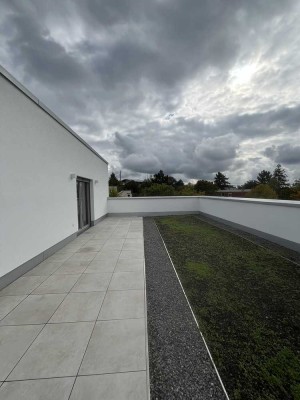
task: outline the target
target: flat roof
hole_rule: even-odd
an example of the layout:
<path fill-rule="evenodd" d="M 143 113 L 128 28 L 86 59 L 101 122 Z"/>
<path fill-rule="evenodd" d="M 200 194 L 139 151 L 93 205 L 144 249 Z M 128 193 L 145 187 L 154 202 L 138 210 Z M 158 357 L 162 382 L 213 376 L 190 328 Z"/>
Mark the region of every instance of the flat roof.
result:
<path fill-rule="evenodd" d="M 25 87 L 16 79 L 4 68 L 0 64 L 0 74 L 20 91 L 34 102 L 50 116 L 55 120 L 62 126 L 71 134 L 85 146 L 98 157 L 107 164 L 109 163 L 96 151 L 86 142 L 52 111 L 45 105 Z"/>

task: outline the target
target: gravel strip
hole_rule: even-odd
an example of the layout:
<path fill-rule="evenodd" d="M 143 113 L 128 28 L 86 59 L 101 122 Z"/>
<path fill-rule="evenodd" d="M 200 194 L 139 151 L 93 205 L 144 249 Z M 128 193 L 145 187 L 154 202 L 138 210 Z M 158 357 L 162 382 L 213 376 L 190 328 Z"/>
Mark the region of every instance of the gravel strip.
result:
<path fill-rule="evenodd" d="M 227 400 L 199 331 L 161 239 L 153 218 L 144 218 L 144 229 L 146 276 L 149 359 L 151 399 L 174 399 L 178 400 L 201 399 Z"/>

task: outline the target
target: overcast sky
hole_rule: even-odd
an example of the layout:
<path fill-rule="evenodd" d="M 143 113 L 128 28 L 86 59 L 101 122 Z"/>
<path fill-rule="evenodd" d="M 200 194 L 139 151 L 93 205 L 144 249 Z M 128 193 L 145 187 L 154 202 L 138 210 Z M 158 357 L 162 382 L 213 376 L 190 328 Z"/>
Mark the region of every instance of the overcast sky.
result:
<path fill-rule="evenodd" d="M 300 1 L 284 0 L 30 0 L 23 1 L 2 0 L 0 18 L 0 63 L 109 161 L 111 169 L 117 172 L 121 169 L 123 177 L 144 178 L 160 169 L 186 181 L 201 178 L 211 179 L 218 170 L 229 176 L 231 183 L 238 184 L 253 178 L 263 169 L 272 169 L 280 162 L 287 170 L 291 179 L 300 177 Z"/>

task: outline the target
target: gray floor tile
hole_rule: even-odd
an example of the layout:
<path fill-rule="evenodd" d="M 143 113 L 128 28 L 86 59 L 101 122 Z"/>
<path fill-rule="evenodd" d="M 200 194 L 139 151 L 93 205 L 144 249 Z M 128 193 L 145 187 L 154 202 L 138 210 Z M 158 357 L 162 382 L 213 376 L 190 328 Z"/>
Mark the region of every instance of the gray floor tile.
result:
<path fill-rule="evenodd" d="M 30 345 L 39 333 L 43 327 L 43 325 L 27 325 L 25 326 L 4 326 L 0 327 L 0 380 L 4 380 L 11 371 L 15 366 Z"/>
<path fill-rule="evenodd" d="M 94 324 L 93 322 L 80 322 L 76 323 L 48 324 L 37 338 L 16 367 L 9 376 L 7 380 L 18 380 L 44 378 L 72 376 L 76 375 L 90 337 Z"/>
<path fill-rule="evenodd" d="M 46 260 L 25 274 L 24 276 L 48 276 L 55 272 L 62 264 L 64 262 L 54 262 L 48 261 Z"/>
<path fill-rule="evenodd" d="M 144 290 L 129 290 L 127 291 L 124 290 L 120 291 L 107 291 L 101 310 L 100 314 L 98 318 L 100 320 L 125 319 L 142 318 L 144 317 Z"/>
<path fill-rule="evenodd" d="M 108 259 L 104 260 L 94 260 L 89 264 L 87 270 L 86 268 L 85 273 L 92 273 L 111 272 L 111 273 L 114 271 L 117 261 L 116 259 Z"/>
<path fill-rule="evenodd" d="M 143 237 L 143 233 L 135 232 L 128 232 L 127 236 L 125 237 L 128 238 L 133 238 L 142 239 Z"/>
<path fill-rule="evenodd" d="M 144 289 L 144 276 L 143 272 L 115 272 L 113 275 L 111 282 L 109 286 L 109 290 L 121 290 L 140 289 Z"/>
<path fill-rule="evenodd" d="M 116 272 L 128 272 L 143 271 L 144 269 L 144 260 L 140 259 L 132 259 L 134 260 L 126 259 L 119 259 L 116 265 L 115 273 Z"/>
<path fill-rule="evenodd" d="M 102 250 L 103 251 L 107 251 L 105 250 L 112 251 L 110 250 L 115 251 L 121 251 L 123 246 L 123 244 L 119 243 L 111 243 L 107 242 L 107 243 L 103 245 Z"/>
<path fill-rule="evenodd" d="M 123 244 L 125 240 L 126 239 L 115 238 L 114 235 L 114 233 L 106 242 L 105 244 L 123 245 Z"/>
<path fill-rule="evenodd" d="M 77 246 L 69 248 L 65 248 L 65 247 L 56 252 L 55 254 L 69 254 L 69 257 L 76 252 L 77 248 Z"/>
<path fill-rule="evenodd" d="M 79 372 L 80 375 L 109 373 L 116 372 L 137 371 L 146 369 L 145 347 L 145 323 L 144 319 L 133 319 L 130 320 L 101 321 L 97 322 L 90 341 Z"/>
<path fill-rule="evenodd" d="M 90 245 L 89 246 L 85 246 L 80 248 L 81 249 L 78 249 L 76 253 L 92 253 L 92 252 L 96 253 L 96 252 L 100 251 L 103 246 L 104 245 L 93 245 L 95 246 Z"/>
<path fill-rule="evenodd" d="M 95 260 L 102 259 L 118 259 L 120 255 L 120 251 L 105 250 L 105 251 L 102 250 L 96 255 Z"/>
<path fill-rule="evenodd" d="M 69 253 L 56 253 L 54 254 L 47 259 L 50 261 L 63 261 L 61 262 L 68 260 L 66 259 L 70 258 L 71 254 Z"/>
<path fill-rule="evenodd" d="M 122 251 L 119 258 L 122 259 L 144 259 L 144 251 L 142 250 L 122 250 Z"/>
<path fill-rule="evenodd" d="M 82 246 L 89 241 L 89 238 L 87 237 L 83 238 L 82 236 L 80 237 L 79 237 L 75 239 L 74 239 L 72 243 L 74 243 L 76 245 L 80 245 L 80 247 Z"/>
<path fill-rule="evenodd" d="M 15 281 L 11 284 L 0 291 L 0 296 L 7 295 L 24 295 L 29 294 L 36 288 L 45 280 L 49 277 L 47 276 L 22 276 Z"/>
<path fill-rule="evenodd" d="M 78 279 L 80 275 L 71 274 L 69 275 L 52 275 L 35 290 L 32 294 L 49 294 L 64 293 L 68 293 L 71 289 Z"/>
<path fill-rule="evenodd" d="M 23 300 L 26 298 L 26 295 L 22 295 L 24 296 L 4 296 L 0 297 L 0 320 L 3 318 L 12 310 Z"/>
<path fill-rule="evenodd" d="M 104 298 L 105 292 L 92 292 L 90 293 L 69 293 L 50 320 L 50 323 L 72 322 L 87 321 L 91 321 L 96 320 L 97 317 Z"/>
<path fill-rule="evenodd" d="M 144 244 L 134 243 L 124 243 L 122 250 L 128 251 L 126 250 L 132 251 L 136 251 L 136 250 L 140 251 L 144 251 Z"/>
<path fill-rule="evenodd" d="M 98 253 L 96 252 L 89 252 L 87 253 L 76 253 L 69 258 L 69 261 L 92 261 Z"/>
<path fill-rule="evenodd" d="M 70 393 L 72 389 L 75 378 L 67 377 L 69 378 L 54 378 L 50 379 L 30 380 L 25 381 L 5 382 L 3 386 L 0 389 L 0 400 L 68 400 Z"/>
<path fill-rule="evenodd" d="M 91 247 L 89 246 L 96 247 L 100 247 L 100 248 L 104 245 L 105 241 L 106 240 L 95 239 L 91 239 L 93 240 L 89 240 L 84 246 L 81 247 Z M 97 251 L 99 251 L 98 249 Z"/>
<path fill-rule="evenodd" d="M 45 295 L 30 295 L 1 321 L 0 325 L 21 325 L 38 324 L 42 324 L 47 323 L 57 308 L 63 300 L 65 296 L 64 294 L 49 294 Z"/>
<path fill-rule="evenodd" d="M 135 238 L 134 239 L 130 238 L 126 238 L 125 242 L 123 243 L 126 244 L 133 244 L 144 245 L 144 241 L 143 238 L 139 239 Z"/>
<path fill-rule="evenodd" d="M 116 238 L 125 239 L 127 236 L 127 231 L 123 232 L 117 232 L 113 234 L 114 238 Z"/>
<path fill-rule="evenodd" d="M 88 265 L 90 261 L 77 262 L 73 261 L 67 261 L 64 263 L 55 271 L 54 275 L 59 274 L 80 274 L 84 272 Z"/>
<path fill-rule="evenodd" d="M 147 395 L 146 372 L 142 371 L 137 372 L 132 372 L 117 374 L 112 374 L 89 376 L 82 376 L 78 377 L 75 383 L 70 400 L 80 400 L 84 399 L 93 400 L 97 400 L 101 399 L 106 400 L 147 400 Z"/>
<path fill-rule="evenodd" d="M 103 291 L 107 290 L 111 277 L 112 274 L 108 273 L 101 273 L 97 274 L 82 274 L 78 281 L 71 291 L 72 292 L 86 292 L 99 291 Z"/>
<path fill-rule="evenodd" d="M 100 240 L 105 241 L 110 237 L 111 233 L 97 233 L 99 234 L 94 234 L 93 237 L 94 238 L 90 240 Z"/>
<path fill-rule="evenodd" d="M 59 251 L 62 252 L 64 251 L 62 250 L 70 250 L 75 251 L 81 247 L 82 245 L 81 243 L 77 243 L 71 242 L 72 243 L 68 244 Z"/>

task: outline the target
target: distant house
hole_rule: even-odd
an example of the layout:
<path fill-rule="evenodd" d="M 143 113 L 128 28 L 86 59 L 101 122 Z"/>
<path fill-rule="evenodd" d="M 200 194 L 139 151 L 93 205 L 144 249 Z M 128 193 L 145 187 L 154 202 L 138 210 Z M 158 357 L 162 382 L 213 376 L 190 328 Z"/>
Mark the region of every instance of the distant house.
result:
<path fill-rule="evenodd" d="M 128 183 L 133 181 L 130 179 L 124 179 L 120 182 L 124 185 Z"/>
<path fill-rule="evenodd" d="M 252 190 L 250 189 L 226 189 L 222 190 L 219 190 L 215 192 L 216 194 L 216 196 L 231 197 L 241 197 L 239 198 L 247 197 L 247 194 Z"/>
<path fill-rule="evenodd" d="M 120 191 L 118 194 L 118 197 L 132 197 L 132 192 L 129 190 L 122 190 L 124 191 Z"/>

